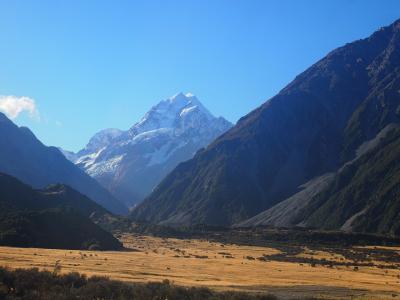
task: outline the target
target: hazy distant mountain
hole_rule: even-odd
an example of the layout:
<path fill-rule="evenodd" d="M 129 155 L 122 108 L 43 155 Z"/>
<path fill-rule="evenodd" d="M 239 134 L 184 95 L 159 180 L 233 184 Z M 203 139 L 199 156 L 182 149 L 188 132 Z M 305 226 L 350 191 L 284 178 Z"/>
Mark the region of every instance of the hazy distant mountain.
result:
<path fill-rule="evenodd" d="M 65 157 L 66 158 L 70 161 L 73 162 L 75 162 L 78 158 L 77 154 L 72 151 L 69 151 L 64 149 L 60 147 L 57 147 L 60 151 Z"/>
<path fill-rule="evenodd" d="M 117 200 L 103 187 L 79 168 L 65 158 L 57 148 L 53 147 L 47 147 L 40 142 L 28 128 L 17 126 L 7 118 L 4 114 L 0 113 L 0 138 L 2 141 L 0 149 L 0 172 L 9 174 L 30 185 L 36 188 L 43 188 L 51 184 L 58 183 L 66 184 L 89 197 L 112 212 L 122 214 L 127 213 L 127 208 Z"/>
<path fill-rule="evenodd" d="M 123 131 L 122 130 L 110 128 L 111 129 L 105 129 L 97 133 L 91 138 L 89 142 L 84 149 L 83 149 L 76 154 L 75 155 L 75 160 L 79 159 L 81 157 L 89 155 L 95 153 L 104 148 L 108 146 L 115 139 L 122 135 Z"/>
<path fill-rule="evenodd" d="M 181 162 L 192 158 L 197 151 L 208 144 L 232 126 L 228 121 L 221 117 L 215 118 L 193 95 L 180 93 L 157 104 L 137 123 L 126 131 L 115 129 L 106 129 L 94 135 L 85 148 L 77 153 L 73 161 L 115 195 L 118 199 L 122 199 L 129 206 L 135 205 L 150 193 L 155 186 L 175 167 Z"/>
<path fill-rule="evenodd" d="M 110 234 L 91 221 L 89 217 L 95 214 L 100 215 L 109 214 L 106 210 L 85 196 L 65 185 L 54 185 L 42 190 L 35 190 L 11 176 L 0 173 L 0 244 L 12 246 L 57 248 L 72 249 L 86 249 L 93 247 L 105 250 L 121 249 L 121 243 Z"/>
<path fill-rule="evenodd" d="M 242 224 L 251 225 L 264 224 L 313 226 L 317 227 L 382 232 L 399 232 L 400 194 L 399 151 L 400 78 L 400 21 L 373 33 L 371 37 L 353 42 L 335 50 L 300 75 L 277 95 L 240 120 L 238 124 L 189 161 L 181 164 L 167 176 L 148 198 L 132 212 L 134 218 L 163 224 L 191 224 L 200 223 L 230 225 L 241 222 L 266 210 L 267 211 Z"/>

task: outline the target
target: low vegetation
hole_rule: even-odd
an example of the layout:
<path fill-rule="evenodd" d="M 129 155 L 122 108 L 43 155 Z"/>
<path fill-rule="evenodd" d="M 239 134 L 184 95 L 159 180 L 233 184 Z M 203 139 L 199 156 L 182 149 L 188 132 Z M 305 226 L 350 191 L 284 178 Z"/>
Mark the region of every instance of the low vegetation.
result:
<path fill-rule="evenodd" d="M 0 247 L 0 265 L 13 269 L 26 269 L 37 268 L 56 274 L 68 274 L 75 271 L 88 276 L 106 277 L 112 280 L 144 285 L 150 282 L 167 283 L 175 287 L 179 286 L 188 289 L 192 287 L 209 289 L 215 292 L 235 291 L 245 293 L 271 294 L 286 299 L 299 299 L 311 295 L 319 299 L 390 299 L 400 297 L 400 247 L 388 246 L 352 246 L 346 247 L 331 245 L 294 245 L 282 243 L 270 243 L 270 246 L 253 246 L 219 242 L 202 239 L 183 239 L 154 237 L 121 233 L 119 237 L 125 246 L 125 251 L 101 251 Z"/>
<path fill-rule="evenodd" d="M 172 227 L 132 221 L 128 218 L 106 215 L 95 219 L 96 223 L 106 230 L 113 233 L 118 236 L 120 232 L 142 235 L 149 235 L 164 238 L 195 239 L 204 239 L 224 243 L 234 243 L 240 245 L 263 246 L 269 246 L 279 244 L 322 246 L 334 246 L 343 247 L 369 245 L 392 246 L 400 245 L 400 237 L 377 234 L 357 233 L 347 233 L 342 231 L 322 230 L 318 230 L 311 228 L 280 228 L 265 226 L 238 228 L 233 228 L 218 226 L 199 225 Z"/>
<path fill-rule="evenodd" d="M 96 276 L 90 277 L 77 273 L 59 274 L 59 268 L 55 267 L 53 271 L 40 271 L 36 268 L 30 269 L 21 269 L 11 270 L 4 268 L 0 268 L 0 298 L 5 299 L 120 299 L 161 300 L 167 299 L 172 300 L 182 300 L 187 299 L 200 300 L 226 300 L 274 300 L 279 298 L 272 295 L 254 295 L 237 292 L 216 292 L 206 288 L 185 288 L 172 285 L 168 280 L 144 284 L 130 283 L 112 280 L 105 277 L 100 277 Z"/>

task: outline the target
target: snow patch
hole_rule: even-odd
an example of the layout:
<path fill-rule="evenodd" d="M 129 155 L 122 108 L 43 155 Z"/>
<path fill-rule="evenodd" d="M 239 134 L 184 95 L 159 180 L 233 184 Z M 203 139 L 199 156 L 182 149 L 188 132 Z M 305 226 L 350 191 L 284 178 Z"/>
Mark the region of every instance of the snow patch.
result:
<path fill-rule="evenodd" d="M 101 174 L 109 173 L 113 173 L 119 165 L 123 158 L 124 158 L 125 154 L 117 156 L 111 158 L 107 160 L 101 161 L 97 163 L 93 163 L 88 169 L 87 167 L 87 172 L 92 176 L 103 175 Z"/>

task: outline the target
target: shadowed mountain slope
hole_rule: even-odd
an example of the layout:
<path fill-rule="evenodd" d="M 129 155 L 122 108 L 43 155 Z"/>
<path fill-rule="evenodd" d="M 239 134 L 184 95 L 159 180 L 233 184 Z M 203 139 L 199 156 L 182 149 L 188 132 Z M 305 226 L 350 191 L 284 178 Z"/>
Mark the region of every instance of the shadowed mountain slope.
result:
<path fill-rule="evenodd" d="M 321 176 L 337 172 L 345 163 L 355 159 L 357 150 L 365 142 L 375 138 L 387 125 L 399 123 L 400 101 L 400 20 L 390 26 L 380 29 L 369 37 L 346 45 L 333 51 L 301 74 L 278 94 L 240 120 L 238 124 L 189 161 L 183 163 L 167 176 L 148 198 L 132 212 L 132 218 L 163 224 L 194 224 L 231 225 L 245 220 L 267 210 L 303 190 L 302 186 Z M 332 226 L 315 221 L 316 216 L 310 219 L 309 224 L 327 227 L 338 227 L 340 222 Z M 319 188 L 325 188 L 328 182 Z"/>
<path fill-rule="evenodd" d="M 68 185 L 89 197 L 112 212 L 119 214 L 127 214 L 127 208 L 117 200 L 103 187 L 79 168 L 65 158 L 61 152 L 55 147 L 47 147 L 40 142 L 28 128 L 17 126 L 7 118 L 4 114 L 0 113 L 0 137 L 3 142 L 0 148 L 0 171 L 9 174 L 30 185 L 36 188 L 43 188 L 51 184 L 60 183 Z"/>
<path fill-rule="evenodd" d="M 109 212 L 83 195 L 64 185 L 54 185 L 44 190 L 35 190 L 15 178 L 5 174 L 0 174 L 0 244 L 12 246 L 53 248 L 74 249 L 121 249 L 121 243 L 89 219 L 95 214 L 102 215 Z"/>

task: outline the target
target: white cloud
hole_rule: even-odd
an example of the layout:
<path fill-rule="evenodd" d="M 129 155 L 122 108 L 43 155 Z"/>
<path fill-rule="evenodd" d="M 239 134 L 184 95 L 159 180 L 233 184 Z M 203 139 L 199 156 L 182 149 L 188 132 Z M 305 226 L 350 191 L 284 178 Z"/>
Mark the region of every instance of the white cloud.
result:
<path fill-rule="evenodd" d="M 5 113 L 10 119 L 14 119 L 18 117 L 24 111 L 28 113 L 31 118 L 39 119 L 39 113 L 34 100 L 31 98 L 23 96 L 24 97 L 19 97 L 11 95 L 0 95 L 0 111 Z"/>

